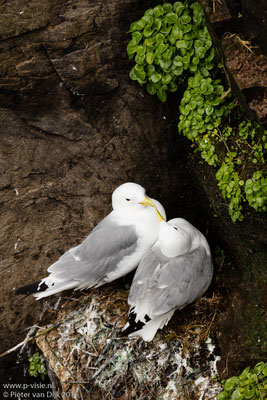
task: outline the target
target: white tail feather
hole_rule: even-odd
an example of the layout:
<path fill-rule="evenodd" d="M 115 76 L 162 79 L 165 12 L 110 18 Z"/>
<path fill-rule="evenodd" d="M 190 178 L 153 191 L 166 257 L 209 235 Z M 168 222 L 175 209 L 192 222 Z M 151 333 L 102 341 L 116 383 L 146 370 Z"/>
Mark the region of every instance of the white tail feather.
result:
<path fill-rule="evenodd" d="M 77 282 L 73 281 L 71 282 L 65 282 L 61 281 L 63 282 L 58 282 L 53 286 L 49 288 L 42 292 L 32 294 L 38 300 L 40 299 L 62 291 L 75 288 L 77 286 Z"/>
<path fill-rule="evenodd" d="M 129 333 L 129 337 L 140 336 L 146 341 L 152 341 L 154 337 L 157 332 L 157 330 L 163 328 L 169 321 L 174 313 L 175 309 L 163 315 L 157 316 L 153 318 L 143 326 L 143 328 L 137 331 L 130 334 Z"/>

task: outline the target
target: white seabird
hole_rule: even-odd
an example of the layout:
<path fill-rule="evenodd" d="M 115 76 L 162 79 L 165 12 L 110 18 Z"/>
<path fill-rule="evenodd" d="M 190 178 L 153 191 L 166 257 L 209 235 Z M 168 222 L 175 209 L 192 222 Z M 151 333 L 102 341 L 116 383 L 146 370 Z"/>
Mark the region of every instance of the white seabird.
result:
<path fill-rule="evenodd" d="M 95 227 L 81 244 L 69 250 L 48 268 L 49 276 L 37 282 L 32 283 L 17 290 L 16 294 L 32 294 L 38 299 L 69 289 L 83 289 L 100 286 L 123 276 L 133 270 L 138 264 L 148 248 L 152 246 L 158 238 L 160 223 L 156 210 L 156 206 L 162 216 L 166 218 L 165 210 L 161 204 L 156 200 L 146 197 L 145 190 L 141 185 L 129 182 L 118 187 L 112 194 L 112 204 L 113 210 Z"/>
<path fill-rule="evenodd" d="M 187 304 L 191 303 L 204 294 L 211 282 L 213 274 L 213 265 L 209 246 L 207 241 L 201 232 L 184 219 L 180 218 L 176 218 L 166 222 L 162 220 L 159 233 L 159 238 L 152 248 L 147 250 L 138 267 L 131 286 L 128 301 L 131 307 L 129 313 L 128 321 L 123 329 L 125 335 L 134 336 L 140 336 L 146 341 L 151 341 L 158 330 L 168 323 L 176 310 L 184 308 Z"/>

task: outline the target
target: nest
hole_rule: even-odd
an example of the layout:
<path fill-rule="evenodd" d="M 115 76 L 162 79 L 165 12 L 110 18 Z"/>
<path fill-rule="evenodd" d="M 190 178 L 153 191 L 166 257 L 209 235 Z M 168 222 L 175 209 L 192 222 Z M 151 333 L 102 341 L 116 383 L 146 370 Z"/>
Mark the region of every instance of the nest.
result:
<path fill-rule="evenodd" d="M 152 399 L 169 400 L 176 399 L 205 400 L 213 398 L 220 390 L 220 386 L 215 378 L 217 373 L 216 364 L 220 357 L 216 352 L 216 347 L 212 342 L 215 314 L 220 299 L 214 295 L 211 299 L 203 298 L 194 304 L 177 313 L 167 327 L 157 333 L 153 341 L 148 343 L 139 338 L 126 338 L 121 336 L 121 330 L 127 319 L 128 307 L 127 300 L 128 292 L 117 287 L 111 285 L 92 291 L 88 294 L 80 293 L 69 299 L 61 298 L 66 301 L 60 308 L 52 322 L 56 328 L 38 337 L 37 344 L 45 355 L 49 365 L 59 379 L 61 386 L 61 392 L 60 396 L 63 400 L 71 398 L 84 399 L 97 399 L 144 400 Z"/>

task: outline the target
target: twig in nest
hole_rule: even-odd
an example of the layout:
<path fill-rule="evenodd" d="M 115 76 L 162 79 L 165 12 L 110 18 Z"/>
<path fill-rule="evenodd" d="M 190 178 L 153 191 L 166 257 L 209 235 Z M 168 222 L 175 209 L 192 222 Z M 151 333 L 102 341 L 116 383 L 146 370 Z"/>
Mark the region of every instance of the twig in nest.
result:
<path fill-rule="evenodd" d="M 0 353 L 0 358 L 1 358 L 6 355 L 11 353 L 12 352 L 13 352 L 25 344 L 31 341 L 36 339 L 40 336 L 43 335 L 56 328 L 61 324 L 64 322 L 60 322 L 56 324 L 55 324 L 34 336 L 29 338 L 27 338 L 23 341 L 12 348 L 1 354 Z"/>

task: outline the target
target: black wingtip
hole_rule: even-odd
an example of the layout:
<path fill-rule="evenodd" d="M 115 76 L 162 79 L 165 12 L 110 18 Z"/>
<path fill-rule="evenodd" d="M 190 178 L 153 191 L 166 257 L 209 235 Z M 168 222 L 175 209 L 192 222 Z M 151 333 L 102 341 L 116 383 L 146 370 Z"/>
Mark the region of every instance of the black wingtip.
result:
<path fill-rule="evenodd" d="M 122 332 L 123 336 L 126 336 L 137 331 L 141 330 L 145 324 L 145 323 L 139 320 L 140 321 L 136 321 L 136 314 L 132 309 L 129 314 L 128 320 L 129 326 Z M 149 316 L 147 315 L 145 315 L 145 321 L 148 322 L 151 320 Z"/>
<path fill-rule="evenodd" d="M 28 295 L 45 291 L 48 287 L 44 282 L 42 283 L 41 284 L 41 279 L 40 281 L 34 282 L 17 289 L 15 293 L 17 294 L 15 295 Z"/>

